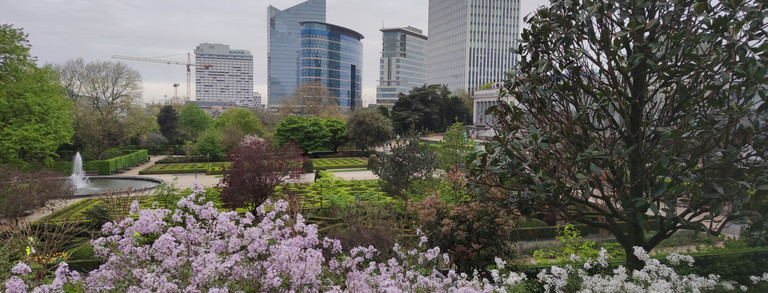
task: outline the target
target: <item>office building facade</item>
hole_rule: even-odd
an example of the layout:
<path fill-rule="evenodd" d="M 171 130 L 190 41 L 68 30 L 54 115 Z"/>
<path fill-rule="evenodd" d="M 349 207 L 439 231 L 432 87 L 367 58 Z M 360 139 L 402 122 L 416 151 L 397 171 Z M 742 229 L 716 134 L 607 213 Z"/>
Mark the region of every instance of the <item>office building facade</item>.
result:
<path fill-rule="evenodd" d="M 505 72 L 510 71 L 515 63 L 515 56 L 509 49 L 516 48 L 520 29 L 520 0 L 464 0 L 460 1 L 430 0 L 428 26 L 429 35 L 427 80 L 429 84 L 444 84 L 451 90 L 463 89 L 472 91 L 483 85 L 505 80 Z"/>
<path fill-rule="evenodd" d="M 210 68 L 202 68 L 198 67 L 196 71 L 196 100 L 200 101 L 215 102 L 238 102 L 252 99 L 253 95 L 253 56 L 249 51 L 231 49 L 228 45 L 220 44 L 202 43 L 194 50 L 195 56 L 195 64 L 210 65 Z"/>
<path fill-rule="evenodd" d="M 298 87 L 299 79 L 299 54 L 301 41 L 302 21 L 314 21 L 325 22 L 326 16 L 326 0 L 309 0 L 286 9 L 281 10 L 270 5 L 267 12 L 268 30 L 267 50 L 268 84 L 268 107 L 273 108 L 278 106 L 285 100 L 289 99 Z"/>
<path fill-rule="evenodd" d="M 353 110 L 362 106 L 362 85 L 361 87 L 363 47 L 362 43 L 363 35 L 347 28 L 323 22 L 311 21 L 301 22 L 303 28 L 301 34 L 300 67 L 299 66 L 300 83 L 309 82 L 319 82 L 328 89 L 332 100 L 339 105 L 342 110 Z"/>
<path fill-rule="evenodd" d="M 397 100 L 399 93 L 407 93 L 414 88 L 422 86 L 427 83 L 427 52 L 428 40 L 427 36 L 423 35 L 421 30 L 410 26 L 401 28 L 381 28 L 383 42 L 382 51 L 382 55 L 380 59 L 380 73 L 379 83 L 377 87 L 376 100 L 377 104 L 391 107 Z"/>

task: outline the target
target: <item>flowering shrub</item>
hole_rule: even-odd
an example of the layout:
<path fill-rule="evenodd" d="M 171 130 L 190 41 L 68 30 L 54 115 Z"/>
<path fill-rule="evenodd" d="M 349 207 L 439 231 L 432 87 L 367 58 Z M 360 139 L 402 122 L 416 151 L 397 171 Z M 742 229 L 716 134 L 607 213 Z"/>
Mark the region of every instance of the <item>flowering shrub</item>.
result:
<path fill-rule="evenodd" d="M 101 229 L 104 236 L 92 242 L 97 254 L 107 258 L 105 265 L 83 277 L 69 270 L 66 263 L 60 264 L 50 282 L 31 289 L 31 267 L 21 262 L 12 268 L 13 276 L 4 282 L 6 292 L 62 292 L 65 287 L 86 292 L 382 292 L 494 292 L 521 291 L 526 275 L 504 271 L 505 263 L 496 258 L 496 269 L 489 270 L 491 280 L 448 270 L 443 276 L 438 269 L 449 264 L 448 256 L 438 248 L 426 249 L 427 237 L 422 235 L 418 248 L 410 250 L 394 245 L 395 256 L 379 263 L 372 259 L 378 253 L 374 247 L 353 247 L 348 254 L 342 254 L 339 240 L 318 238 L 316 225 L 307 225 L 301 215 L 293 217 L 286 213 L 288 205 L 285 201 L 268 202 L 258 208 L 256 217 L 250 213 L 240 216 L 234 212 L 218 212 L 211 202 L 200 203 L 199 190 L 178 202 L 179 209 L 172 211 L 165 209 L 140 209 L 137 201 L 131 207 L 131 214 L 139 214 L 137 219 L 127 218 L 119 222 L 108 223 Z M 589 262 L 579 269 L 570 266 L 542 271 L 536 278 L 547 292 L 562 292 L 569 283 L 583 292 L 695 292 L 713 288 L 733 289 L 732 285 L 718 281 L 717 276 L 701 277 L 693 275 L 681 276 L 637 247 L 635 254 L 647 264 L 643 270 L 629 273 L 621 266 L 610 274 L 591 275 L 585 272 L 594 266 L 606 266 L 604 250 L 596 263 Z M 691 262 L 690 257 L 670 256 L 670 262 Z M 768 274 L 751 279 L 756 282 L 768 280 Z"/>

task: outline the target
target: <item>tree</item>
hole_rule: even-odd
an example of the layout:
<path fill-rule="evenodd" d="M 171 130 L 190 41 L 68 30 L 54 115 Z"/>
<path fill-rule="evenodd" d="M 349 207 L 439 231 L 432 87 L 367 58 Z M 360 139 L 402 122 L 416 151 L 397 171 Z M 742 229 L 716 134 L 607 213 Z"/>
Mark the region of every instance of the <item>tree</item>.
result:
<path fill-rule="evenodd" d="M 247 139 L 229 156 L 229 160 L 233 162 L 231 167 L 225 169 L 221 184 L 221 197 L 224 207 L 230 208 L 245 207 L 252 212 L 267 199 L 273 195 L 277 186 L 284 183 L 288 180 L 296 180 L 303 174 L 302 163 L 305 159 L 301 157 L 300 151 L 294 144 L 287 144 L 283 146 L 279 146 L 268 140 L 262 139 Z"/>
<path fill-rule="evenodd" d="M 55 152 L 61 144 L 69 143 L 73 134 L 72 121 L 72 108 L 61 93 L 56 72 L 49 67 L 38 68 L 35 64 L 35 59 L 29 55 L 30 46 L 25 33 L 20 29 L 7 24 L 0 24 L 0 164 L 12 163 L 18 166 L 37 165 L 50 162 L 52 157 L 56 156 Z"/>
<path fill-rule="evenodd" d="M 427 150 L 426 146 L 421 145 L 418 136 L 410 132 L 408 135 L 398 139 L 393 143 L 390 153 L 379 152 L 378 155 L 380 162 L 379 168 L 372 171 L 381 179 L 380 183 L 383 190 L 392 195 L 406 200 L 413 184 L 412 183 L 418 180 L 424 180 L 430 178 L 436 166 L 436 156 Z"/>
<path fill-rule="evenodd" d="M 329 117 L 326 118 L 321 121 L 330 134 L 327 147 L 331 149 L 334 153 L 338 153 L 338 148 L 345 144 L 347 142 L 346 131 L 346 123 L 341 120 Z"/>
<path fill-rule="evenodd" d="M 221 129 L 222 141 L 221 141 L 227 153 L 231 152 L 238 147 L 247 134 L 240 129 L 237 125 L 231 124 Z"/>
<path fill-rule="evenodd" d="M 179 115 L 179 123 L 190 139 L 196 138 L 200 133 L 208 129 L 213 123 L 213 119 L 202 110 L 197 104 L 193 102 L 186 105 L 181 111 Z"/>
<path fill-rule="evenodd" d="M 260 121 L 253 112 L 243 108 L 234 107 L 228 109 L 216 120 L 215 125 L 217 128 L 222 129 L 232 125 L 236 126 L 246 134 L 255 135 L 260 137 L 264 136 L 265 132 Z"/>
<path fill-rule="evenodd" d="M 348 139 L 355 147 L 366 151 L 382 145 L 387 141 L 393 137 L 393 129 L 391 121 L 378 112 L 374 109 L 363 108 L 354 111 L 351 113 L 347 123 L 346 135 Z"/>
<path fill-rule="evenodd" d="M 460 97 L 452 96 L 448 88 L 443 85 L 426 85 L 418 88 L 415 88 L 407 95 L 401 93 L 394 105 L 391 112 L 391 116 L 395 131 L 399 133 L 404 133 L 408 131 L 412 128 L 416 130 L 441 131 L 445 129 L 455 122 L 467 123 L 471 122 L 471 113 Z"/>
<path fill-rule="evenodd" d="M 456 122 L 451 127 L 444 135 L 442 143 L 439 148 L 438 159 L 441 169 L 446 170 L 452 166 L 464 170 L 466 165 L 466 158 L 475 148 L 474 142 L 466 136 L 466 131 L 461 122 Z"/>
<path fill-rule="evenodd" d="M 283 102 L 278 109 L 281 117 L 286 117 L 289 115 L 297 115 L 311 117 L 317 117 L 324 118 L 329 117 L 338 118 L 342 117 L 338 99 L 331 97 L 330 91 L 318 81 L 301 83 L 293 96 Z"/>
<path fill-rule="evenodd" d="M 67 95 L 76 109 L 75 124 L 75 145 L 88 151 L 99 159 L 107 149 L 114 147 L 140 136 L 157 127 L 155 118 L 145 112 L 139 105 L 142 92 L 141 77 L 139 72 L 122 63 L 96 61 L 87 63 L 81 58 L 68 61 L 55 67 L 60 73 L 62 85 L 66 88 Z"/>
<path fill-rule="evenodd" d="M 498 134 L 486 147 L 487 152 L 476 161 L 481 164 L 474 174 L 492 188 L 506 191 L 516 208 L 527 213 L 545 208 L 556 210 L 567 219 L 608 230 L 626 250 L 628 269 L 638 269 L 643 264 L 632 251 L 636 245 L 648 251 L 679 230 L 684 229 L 719 234 L 727 222 L 744 215 L 742 206 L 748 203 L 752 192 L 757 198 L 766 192 L 766 127 L 764 115 L 768 50 L 765 32 L 766 6 L 752 1 L 647 1 L 552 1 L 550 7 L 540 8 L 528 21 L 531 27 L 523 31 L 519 65 L 505 83 L 503 95 L 509 95 L 515 102 L 497 107 L 494 113 L 500 123 L 495 127 Z M 643 229 L 650 224 L 650 235 Z"/>
<path fill-rule="evenodd" d="M 172 105 L 167 105 L 162 107 L 160 111 L 157 115 L 157 123 L 159 127 L 160 133 L 171 142 L 176 143 L 179 141 L 179 121 L 178 114 Z"/>
<path fill-rule="evenodd" d="M 215 129 L 209 129 L 201 133 L 196 144 L 195 148 L 195 152 L 199 155 L 208 157 L 212 160 L 217 161 L 225 157 L 225 147 L 222 143 L 222 134 L 219 130 Z"/>
<path fill-rule="evenodd" d="M 325 126 L 322 119 L 318 118 L 308 118 L 300 116 L 288 116 L 277 125 L 275 132 L 275 136 L 276 140 L 279 145 L 284 145 L 289 142 L 296 143 L 302 150 L 305 155 L 312 151 L 322 150 L 324 147 L 328 146 L 331 138 L 331 134 Z"/>

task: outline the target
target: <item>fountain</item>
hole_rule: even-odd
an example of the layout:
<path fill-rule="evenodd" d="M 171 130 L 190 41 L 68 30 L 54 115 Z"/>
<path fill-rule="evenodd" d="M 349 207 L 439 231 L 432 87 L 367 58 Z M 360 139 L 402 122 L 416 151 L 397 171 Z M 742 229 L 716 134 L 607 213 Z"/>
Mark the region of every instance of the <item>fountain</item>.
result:
<path fill-rule="evenodd" d="M 75 196 L 84 196 L 102 194 L 110 192 L 141 191 L 155 188 L 158 185 L 163 183 L 163 180 L 157 178 L 134 176 L 92 176 L 88 177 L 83 169 L 83 163 L 81 155 L 78 151 L 74 156 L 72 170 L 69 180 L 75 188 Z"/>

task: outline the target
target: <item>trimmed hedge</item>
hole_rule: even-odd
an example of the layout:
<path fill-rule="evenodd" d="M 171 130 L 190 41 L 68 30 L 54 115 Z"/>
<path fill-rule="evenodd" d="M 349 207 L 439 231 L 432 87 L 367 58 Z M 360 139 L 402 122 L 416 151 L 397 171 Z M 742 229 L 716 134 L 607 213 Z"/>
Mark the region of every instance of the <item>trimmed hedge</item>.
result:
<path fill-rule="evenodd" d="M 532 227 L 515 229 L 511 231 L 510 241 L 516 242 L 519 241 L 531 241 L 545 239 L 552 239 L 556 238 L 558 229 L 561 226 L 548 226 L 546 227 Z M 583 235 L 595 234 L 599 233 L 599 228 L 594 227 L 583 224 L 574 224 L 574 227 Z M 655 220 L 647 222 L 645 226 L 647 228 L 658 224 Z M 626 223 L 621 223 L 618 225 L 626 225 Z"/>
<path fill-rule="evenodd" d="M 132 167 L 148 161 L 149 157 L 147 150 L 135 150 L 126 155 L 115 157 L 110 159 L 94 161 L 83 161 L 83 170 L 88 171 L 97 171 L 99 175 L 112 175 L 120 171 L 124 171 Z M 53 167 L 55 171 L 61 172 L 67 175 L 71 175 L 72 163 L 71 161 L 60 161 L 55 163 Z"/>

